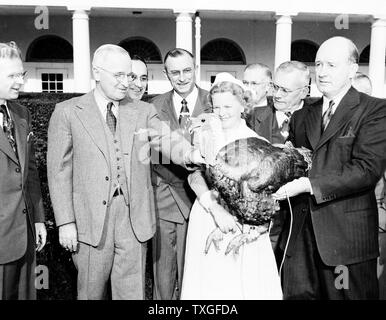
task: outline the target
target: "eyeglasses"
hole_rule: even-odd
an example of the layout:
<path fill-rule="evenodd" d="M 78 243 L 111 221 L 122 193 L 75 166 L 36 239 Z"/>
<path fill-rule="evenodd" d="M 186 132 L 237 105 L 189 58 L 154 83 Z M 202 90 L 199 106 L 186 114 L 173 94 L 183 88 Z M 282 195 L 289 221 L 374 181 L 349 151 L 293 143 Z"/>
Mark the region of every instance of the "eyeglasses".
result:
<path fill-rule="evenodd" d="M 243 80 L 242 82 L 245 86 L 249 86 L 256 87 L 260 85 L 267 84 L 268 84 L 270 83 L 266 81 L 262 82 L 249 81 Z"/>
<path fill-rule="evenodd" d="M 180 71 L 178 70 L 166 71 L 169 76 L 176 79 L 176 78 L 180 77 L 181 73 L 186 77 L 190 77 L 193 73 L 193 69 L 191 68 L 187 68 Z"/>
<path fill-rule="evenodd" d="M 95 66 L 95 67 L 104 71 L 108 73 L 114 77 L 117 81 L 122 82 L 123 82 L 127 77 L 128 81 L 133 81 L 135 78 L 135 74 L 132 73 L 132 72 L 128 74 L 122 72 L 114 73 L 101 67 L 97 66 Z"/>
<path fill-rule="evenodd" d="M 8 75 L 9 78 L 13 80 L 15 80 L 19 78 L 20 79 L 24 80 L 27 74 L 27 71 L 25 71 L 21 73 L 15 73 Z"/>
<path fill-rule="evenodd" d="M 132 74 L 133 80 L 130 81 L 134 81 L 138 79 L 139 79 L 140 82 L 145 83 L 148 81 L 148 77 L 147 75 L 143 75 L 139 77 L 135 74 L 134 73 Z"/>
<path fill-rule="evenodd" d="M 274 91 L 277 92 L 280 90 L 282 91 L 283 95 L 287 95 L 296 91 L 306 88 L 307 86 L 300 87 L 292 90 L 279 86 L 274 83 L 271 83 L 271 86 Z"/>

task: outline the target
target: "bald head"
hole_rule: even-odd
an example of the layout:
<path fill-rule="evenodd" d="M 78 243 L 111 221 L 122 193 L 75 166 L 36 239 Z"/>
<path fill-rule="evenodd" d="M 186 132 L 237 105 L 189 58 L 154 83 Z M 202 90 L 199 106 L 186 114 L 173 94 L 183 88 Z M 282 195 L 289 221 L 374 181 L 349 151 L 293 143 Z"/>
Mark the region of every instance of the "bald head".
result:
<path fill-rule="evenodd" d="M 341 92 L 345 91 L 351 86 L 351 82 L 355 75 L 358 69 L 358 51 L 355 45 L 351 40 L 344 37 L 334 37 L 324 41 L 318 50 L 315 61 L 315 67 L 316 83 L 319 90 L 325 96 L 329 99 L 332 99 Z"/>
<path fill-rule="evenodd" d="M 94 66 L 103 66 L 104 63 L 109 60 L 111 56 L 117 55 L 121 55 L 126 56 L 126 57 L 130 62 L 131 60 L 129 53 L 126 50 L 119 46 L 111 44 L 106 44 L 101 46 L 94 52 L 92 64 Z"/>

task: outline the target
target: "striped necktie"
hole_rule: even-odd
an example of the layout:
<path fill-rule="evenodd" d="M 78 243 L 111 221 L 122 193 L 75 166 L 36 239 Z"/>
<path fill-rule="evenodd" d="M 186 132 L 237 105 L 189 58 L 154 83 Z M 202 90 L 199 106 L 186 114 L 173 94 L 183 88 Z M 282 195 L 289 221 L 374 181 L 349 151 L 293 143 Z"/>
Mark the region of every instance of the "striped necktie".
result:
<path fill-rule="evenodd" d="M 3 122 L 2 124 L 4 133 L 16 155 L 17 157 L 17 150 L 16 141 L 14 135 L 14 125 L 12 120 L 8 115 L 7 109 L 5 105 L 3 103 L 0 107 L 0 111 L 3 115 Z"/>
<path fill-rule="evenodd" d="M 333 110 L 334 102 L 332 99 L 329 103 L 329 105 L 328 109 L 324 112 L 322 120 L 322 131 L 324 131 L 329 123 L 333 115 Z"/>
<path fill-rule="evenodd" d="M 115 135 L 116 129 L 116 123 L 117 121 L 115 116 L 113 112 L 112 111 L 113 104 L 114 103 L 110 102 L 107 104 L 106 121 L 107 125 L 111 131 L 113 135 Z"/>
<path fill-rule="evenodd" d="M 187 104 L 187 102 L 184 98 L 181 102 L 182 106 L 180 111 L 179 122 L 180 127 L 184 129 L 187 129 L 187 126 L 189 121 L 190 115 L 189 110 Z"/>
<path fill-rule="evenodd" d="M 284 113 L 286 117 L 286 118 L 283 122 L 281 126 L 280 130 L 282 134 L 282 135 L 287 136 L 288 136 L 289 129 L 289 125 L 291 114 L 290 112 L 286 112 Z"/>

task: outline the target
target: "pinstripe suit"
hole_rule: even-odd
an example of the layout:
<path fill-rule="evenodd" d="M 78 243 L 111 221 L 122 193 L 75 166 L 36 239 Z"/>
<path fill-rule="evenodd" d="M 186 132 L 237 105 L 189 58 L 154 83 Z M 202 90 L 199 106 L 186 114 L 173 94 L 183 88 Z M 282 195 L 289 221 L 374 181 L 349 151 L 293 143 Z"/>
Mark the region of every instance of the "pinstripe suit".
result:
<path fill-rule="evenodd" d="M 378 245 L 378 217 L 374 191 L 375 186 L 383 172 L 386 158 L 386 101 L 374 98 L 350 88 L 339 104 L 335 113 L 325 131 L 321 134 L 322 100 L 295 112 L 291 119 L 289 140 L 297 147 L 305 146 L 313 151 L 312 168 L 309 173 L 309 177 L 314 195 L 304 194 L 291 198 L 294 217 L 293 229 L 283 269 L 283 286 L 284 294 L 287 299 L 319 299 L 323 298 L 336 299 L 360 299 L 377 298 L 376 258 L 379 254 Z M 335 266 L 346 265 L 349 272 L 349 290 L 336 290 L 335 281 L 338 274 L 334 274 Z"/>

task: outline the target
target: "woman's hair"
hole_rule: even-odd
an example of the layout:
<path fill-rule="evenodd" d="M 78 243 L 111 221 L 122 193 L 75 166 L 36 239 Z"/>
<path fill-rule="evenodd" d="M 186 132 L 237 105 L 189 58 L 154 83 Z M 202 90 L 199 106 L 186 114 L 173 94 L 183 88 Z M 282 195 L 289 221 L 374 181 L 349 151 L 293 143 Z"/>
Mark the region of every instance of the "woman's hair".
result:
<path fill-rule="evenodd" d="M 213 85 L 209 92 L 209 100 L 211 104 L 212 105 L 213 105 L 212 96 L 217 93 L 220 93 L 229 92 L 237 98 L 243 106 L 245 106 L 247 102 L 248 97 L 242 88 L 238 85 L 232 82 L 228 81 L 224 81 L 217 84 Z"/>
<path fill-rule="evenodd" d="M 7 43 L 0 43 L 0 59 L 18 59 L 22 60 L 21 52 L 17 45 L 14 41 L 11 41 Z"/>

